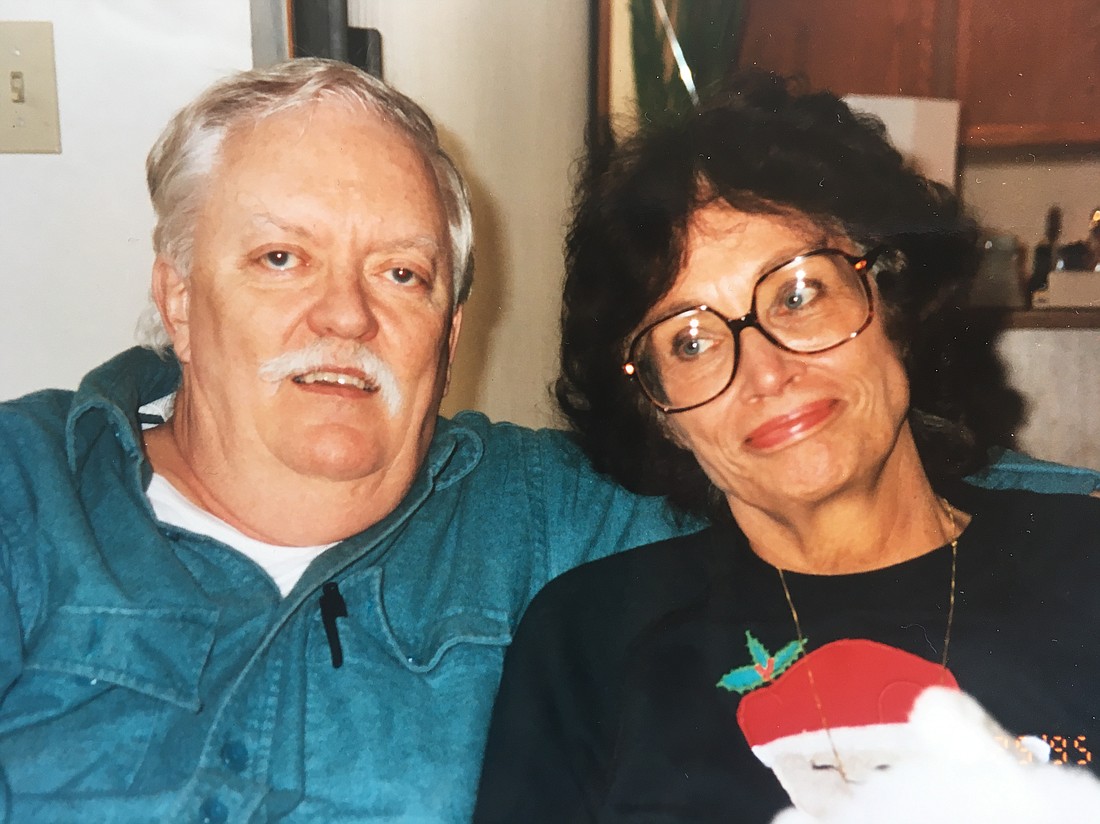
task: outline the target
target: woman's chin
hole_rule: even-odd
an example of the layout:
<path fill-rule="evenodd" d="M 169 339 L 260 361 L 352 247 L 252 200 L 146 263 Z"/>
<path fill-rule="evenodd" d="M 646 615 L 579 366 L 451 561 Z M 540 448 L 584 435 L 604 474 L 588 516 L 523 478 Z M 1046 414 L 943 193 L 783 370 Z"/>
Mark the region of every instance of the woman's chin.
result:
<path fill-rule="evenodd" d="M 755 454 L 746 469 L 747 482 L 755 489 L 754 498 L 762 497 L 771 502 L 784 500 L 807 505 L 824 501 L 841 493 L 850 486 L 854 487 L 861 475 L 856 457 L 848 450 L 832 449 L 830 445 L 809 439 L 788 448 Z M 738 497 L 736 489 L 731 489 L 730 497 Z"/>

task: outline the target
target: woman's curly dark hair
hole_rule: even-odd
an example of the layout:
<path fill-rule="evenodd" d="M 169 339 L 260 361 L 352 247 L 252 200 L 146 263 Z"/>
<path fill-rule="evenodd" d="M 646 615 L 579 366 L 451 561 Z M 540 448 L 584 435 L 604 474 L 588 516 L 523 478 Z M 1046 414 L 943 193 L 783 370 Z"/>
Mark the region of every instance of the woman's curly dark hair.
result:
<path fill-rule="evenodd" d="M 866 249 L 881 244 L 898 251 L 901 263 L 876 275 L 887 333 L 900 353 L 911 385 L 910 421 L 926 472 L 935 484 L 983 467 L 990 446 L 1004 439 L 1020 417 L 1021 398 L 1004 384 L 1004 372 L 992 348 L 994 330 L 976 326 L 962 308 L 978 262 L 978 230 L 949 189 L 922 176 L 889 144 L 880 120 L 855 113 L 830 92 L 800 93 L 790 79 L 757 72 L 735 78 L 716 98 L 675 122 L 643 130 L 598 162 L 590 161 L 578 185 L 574 215 L 567 238 L 560 376 L 554 385 L 558 403 L 595 466 L 637 493 L 662 495 L 683 510 L 719 519 L 730 517 L 727 504 L 690 453 L 669 439 L 660 413 L 622 371 L 625 347 L 647 312 L 671 286 L 683 263 L 687 224 L 697 209 L 720 199 L 739 211 L 805 218 L 829 232 L 838 231 Z"/>

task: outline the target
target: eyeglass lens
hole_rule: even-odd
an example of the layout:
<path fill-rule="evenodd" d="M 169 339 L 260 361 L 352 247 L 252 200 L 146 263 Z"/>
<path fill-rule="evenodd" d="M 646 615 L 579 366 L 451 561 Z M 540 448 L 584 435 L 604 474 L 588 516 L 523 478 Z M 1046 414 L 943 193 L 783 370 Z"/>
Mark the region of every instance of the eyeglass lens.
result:
<path fill-rule="evenodd" d="M 864 281 L 846 256 L 836 251 L 802 256 L 763 277 L 754 288 L 752 307 L 756 322 L 732 323 L 711 309 L 701 308 L 691 309 L 668 318 L 652 326 L 636 341 L 632 355 L 638 377 L 647 393 L 662 407 L 673 411 L 706 403 L 722 392 L 732 381 L 738 358 L 737 330 L 749 325 L 757 327 L 775 344 L 790 351 L 808 354 L 827 350 L 858 334 L 869 320 L 870 302 Z"/>

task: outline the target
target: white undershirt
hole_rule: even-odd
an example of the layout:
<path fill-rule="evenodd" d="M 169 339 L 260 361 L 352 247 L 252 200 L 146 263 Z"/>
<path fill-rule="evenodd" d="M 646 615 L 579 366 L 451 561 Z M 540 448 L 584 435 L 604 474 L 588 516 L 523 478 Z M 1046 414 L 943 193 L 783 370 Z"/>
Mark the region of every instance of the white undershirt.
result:
<path fill-rule="evenodd" d="M 164 477 L 155 473 L 146 492 L 155 514 L 160 521 L 212 538 L 242 553 L 263 568 L 273 580 L 285 598 L 314 559 L 334 544 L 304 547 L 272 545 L 249 537 L 232 526 L 191 502 Z"/>

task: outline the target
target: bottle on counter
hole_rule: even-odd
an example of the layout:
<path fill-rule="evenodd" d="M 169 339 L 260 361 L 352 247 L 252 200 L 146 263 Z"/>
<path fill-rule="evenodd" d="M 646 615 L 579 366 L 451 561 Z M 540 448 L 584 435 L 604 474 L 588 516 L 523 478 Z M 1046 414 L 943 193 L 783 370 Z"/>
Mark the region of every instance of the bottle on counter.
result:
<path fill-rule="evenodd" d="M 1047 288 L 1050 272 L 1055 266 L 1055 256 L 1057 249 L 1057 242 L 1061 233 L 1062 219 L 1062 212 L 1059 206 L 1051 206 L 1047 213 L 1044 235 L 1044 241 L 1035 247 L 1032 260 L 1032 268 L 1028 291 L 1034 292 Z"/>
<path fill-rule="evenodd" d="M 1059 245 L 1055 242 L 1060 231 L 1061 214 L 1053 206 L 1049 214 L 1045 242 L 1036 247 L 1031 284 L 1033 288 L 1031 296 L 1032 306 L 1036 308 L 1100 308 L 1100 244 L 1100 207 L 1091 212 L 1088 232 L 1085 238 Z M 1036 284 L 1041 284 L 1041 288 L 1035 289 Z"/>

